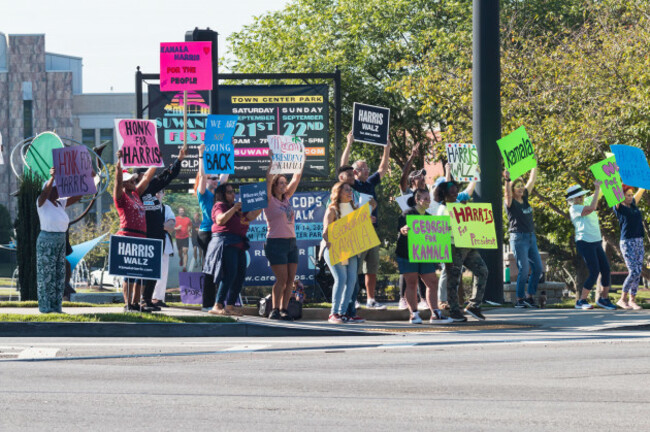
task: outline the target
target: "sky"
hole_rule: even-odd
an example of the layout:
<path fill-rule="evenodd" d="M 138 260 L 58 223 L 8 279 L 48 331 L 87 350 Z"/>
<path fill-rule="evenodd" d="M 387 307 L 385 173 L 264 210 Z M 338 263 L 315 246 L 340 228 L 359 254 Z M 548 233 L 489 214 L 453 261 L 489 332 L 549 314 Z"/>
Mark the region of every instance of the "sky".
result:
<path fill-rule="evenodd" d="M 212 0 L 173 1 L 169 0 L 113 0 L 109 1 L 85 0 L 1 0 L 0 31 L 6 35 L 15 34 L 45 34 L 45 48 L 47 52 L 68 55 L 83 58 L 83 93 L 135 93 L 135 72 L 138 65 L 143 73 L 159 73 L 159 42 L 184 41 L 185 32 L 196 27 L 203 29 L 208 27 L 219 33 L 219 56 L 225 55 L 227 48 L 226 37 L 254 22 L 254 18 L 269 11 L 282 10 L 290 0 L 238 0 L 234 1 Z"/>

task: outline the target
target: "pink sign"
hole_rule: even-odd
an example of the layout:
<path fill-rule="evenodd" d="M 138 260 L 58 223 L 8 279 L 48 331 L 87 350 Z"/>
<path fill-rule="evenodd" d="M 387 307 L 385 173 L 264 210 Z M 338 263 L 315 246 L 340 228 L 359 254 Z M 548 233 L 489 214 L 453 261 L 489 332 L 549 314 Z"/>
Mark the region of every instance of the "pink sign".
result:
<path fill-rule="evenodd" d="M 96 186 L 93 180 L 92 160 L 90 154 L 85 146 L 78 146 L 52 149 L 53 163 L 53 167 L 55 170 L 55 180 L 59 197 L 67 197 L 94 194 L 97 192 Z"/>
<path fill-rule="evenodd" d="M 212 90 L 212 49 L 211 42 L 177 42 L 175 43 L 161 43 L 160 48 L 160 87 L 161 91 L 171 91 Z"/>
<path fill-rule="evenodd" d="M 162 156 L 158 145 L 156 124 L 155 120 L 115 119 L 115 129 L 118 131 L 117 136 L 118 149 L 122 150 L 122 165 L 125 167 L 159 167 L 163 166 Z"/>

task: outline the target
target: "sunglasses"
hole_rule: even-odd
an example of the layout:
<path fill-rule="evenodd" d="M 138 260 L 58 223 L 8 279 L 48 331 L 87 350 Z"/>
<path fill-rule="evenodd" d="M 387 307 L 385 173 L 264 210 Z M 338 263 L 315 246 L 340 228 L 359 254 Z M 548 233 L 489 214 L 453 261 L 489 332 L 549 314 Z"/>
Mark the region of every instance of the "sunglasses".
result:
<path fill-rule="evenodd" d="M 214 181 L 219 180 L 219 177 L 208 177 L 209 180 L 213 180 Z"/>

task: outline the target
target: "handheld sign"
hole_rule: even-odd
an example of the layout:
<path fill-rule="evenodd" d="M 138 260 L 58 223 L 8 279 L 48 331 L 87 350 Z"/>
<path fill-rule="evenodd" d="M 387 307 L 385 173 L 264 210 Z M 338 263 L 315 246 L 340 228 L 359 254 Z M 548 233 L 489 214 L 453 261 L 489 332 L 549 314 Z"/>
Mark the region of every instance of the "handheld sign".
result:
<path fill-rule="evenodd" d="M 271 135 L 267 137 L 268 139 L 269 149 L 272 154 L 272 166 L 270 172 L 272 174 L 295 174 L 301 172 L 305 161 L 305 149 L 302 140 L 297 137 L 289 135 Z"/>
<path fill-rule="evenodd" d="M 448 143 L 446 146 L 447 155 L 451 168 L 451 172 L 454 180 L 461 182 L 465 182 L 480 181 L 478 152 L 475 144 L 464 144 Z"/>
<path fill-rule="evenodd" d="M 408 210 L 410 207 L 408 204 L 408 199 L 413 195 L 411 194 L 405 194 L 407 195 L 402 195 L 394 198 L 397 203 L 402 211 Z"/>
<path fill-rule="evenodd" d="M 624 201 L 625 195 L 623 191 L 621 178 L 619 174 L 616 162 L 615 157 L 610 157 L 602 161 L 592 165 L 590 168 L 595 178 L 603 182 L 601 189 L 609 207 L 612 207 Z"/>
<path fill-rule="evenodd" d="M 234 174 L 235 170 L 234 157 L 234 147 L 232 140 L 237 124 L 238 116 L 234 115 L 208 115 L 207 120 L 207 125 L 205 137 L 204 170 L 206 174 Z"/>
<path fill-rule="evenodd" d="M 446 216 L 412 215 L 407 215 L 406 219 L 409 230 L 408 233 L 408 250 L 410 262 L 447 263 L 452 262 L 451 251 L 452 237 L 450 225 L 450 217 Z"/>
<path fill-rule="evenodd" d="M 202 298 L 205 274 L 199 272 L 179 272 L 179 285 L 181 300 L 182 303 L 187 304 L 202 304 Z"/>
<path fill-rule="evenodd" d="M 474 203 L 470 204 L 452 203 L 447 204 L 449 212 L 453 238 L 456 247 L 479 249 L 497 249 L 498 245 L 497 241 L 493 214 L 492 205 L 488 203 Z"/>
<path fill-rule="evenodd" d="M 331 245 L 329 249 L 331 264 L 334 265 L 339 263 L 374 247 L 380 244 L 378 237 L 372 224 L 369 203 L 365 205 L 331 224 L 328 228 L 328 238 Z"/>
<path fill-rule="evenodd" d="M 160 43 L 160 87 L 162 91 L 186 91 L 213 90 L 212 63 L 212 46 L 211 42 L 173 42 L 173 43 Z"/>
<path fill-rule="evenodd" d="M 115 128 L 117 132 L 117 141 L 118 147 L 122 152 L 122 164 L 125 168 L 134 167 L 138 168 L 145 167 L 163 167 L 163 161 L 158 144 L 157 137 L 156 124 L 155 120 L 123 119 L 115 119 Z"/>
<path fill-rule="evenodd" d="M 510 174 L 510 179 L 513 181 L 537 166 L 537 162 L 534 156 L 534 150 L 531 142 L 523 126 L 522 126 L 507 136 L 500 139 L 497 143 L 503 157 L 505 168 Z"/>
<path fill-rule="evenodd" d="M 367 203 L 368 203 L 375 198 L 372 195 L 363 193 L 359 193 L 359 206 L 362 206 Z"/>
<path fill-rule="evenodd" d="M 242 203 L 242 212 L 247 212 L 260 209 L 265 209 L 268 205 L 267 184 L 266 181 L 248 185 L 240 185 L 240 195 Z"/>
<path fill-rule="evenodd" d="M 621 179 L 624 184 L 635 187 L 646 189 L 650 189 L 650 168 L 646 157 L 643 151 L 639 148 L 626 145 L 613 145 L 609 147 L 615 155 L 615 159 L 618 166 Z"/>
<path fill-rule="evenodd" d="M 52 150 L 64 147 L 63 143 L 57 134 L 48 131 L 38 135 L 33 139 L 25 156 L 25 165 L 24 170 L 36 174 L 45 179 L 50 177 L 49 171 L 53 164 Z"/>
<path fill-rule="evenodd" d="M 68 147 L 53 150 L 53 166 L 55 170 L 55 179 L 59 197 L 67 197 L 92 194 L 96 193 L 97 189 L 92 176 L 92 160 L 87 148 L 81 144 L 80 146 Z"/>
<path fill-rule="evenodd" d="M 109 250 L 109 275 L 152 280 L 161 280 L 163 244 L 163 240 L 111 235 Z"/>
<path fill-rule="evenodd" d="M 355 141 L 384 146 L 387 145 L 388 141 L 390 114 L 390 109 L 388 108 L 362 104 L 355 102 L 353 106 L 353 136 Z"/>

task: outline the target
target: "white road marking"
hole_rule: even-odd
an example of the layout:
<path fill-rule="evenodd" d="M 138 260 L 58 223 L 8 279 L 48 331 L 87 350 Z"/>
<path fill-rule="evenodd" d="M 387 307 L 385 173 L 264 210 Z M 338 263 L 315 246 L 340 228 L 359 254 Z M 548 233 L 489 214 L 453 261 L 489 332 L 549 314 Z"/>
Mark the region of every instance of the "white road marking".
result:
<path fill-rule="evenodd" d="M 270 346 L 271 345 L 238 345 L 236 346 L 232 346 L 232 347 L 221 350 L 222 351 L 239 351 L 243 352 L 252 351 L 250 352 L 259 350 L 264 349 Z"/>
<path fill-rule="evenodd" d="M 17 359 L 36 359 L 51 358 L 55 358 L 60 349 L 54 348 L 27 348 L 19 353 Z"/>

